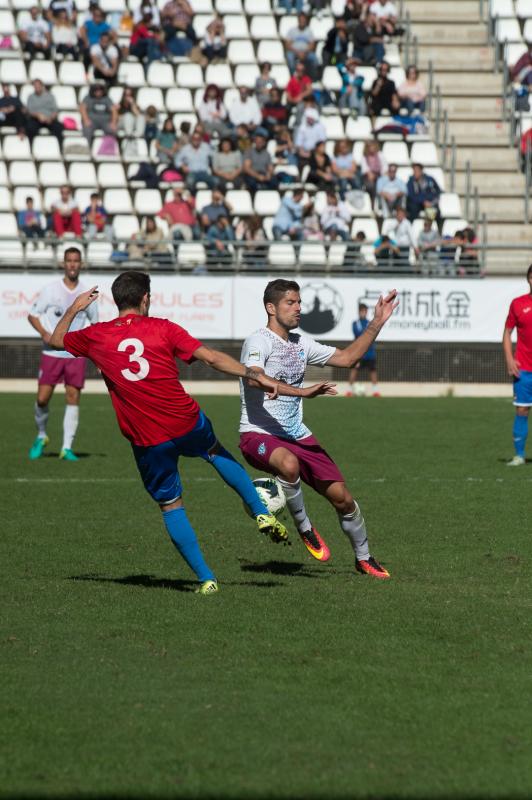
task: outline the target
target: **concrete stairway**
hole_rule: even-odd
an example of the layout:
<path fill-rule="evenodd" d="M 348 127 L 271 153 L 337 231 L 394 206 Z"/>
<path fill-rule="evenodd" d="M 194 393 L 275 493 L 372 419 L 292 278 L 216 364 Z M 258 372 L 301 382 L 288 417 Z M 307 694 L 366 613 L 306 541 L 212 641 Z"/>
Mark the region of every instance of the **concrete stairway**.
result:
<path fill-rule="evenodd" d="M 522 250 L 487 251 L 487 271 L 491 274 L 521 273 L 532 260 L 532 226 L 524 223 L 524 202 L 525 180 L 519 169 L 515 147 L 510 141 L 509 124 L 503 118 L 502 100 L 503 74 L 494 72 L 494 51 L 489 43 L 486 21 L 481 19 L 479 0 L 405 0 L 404 8 L 410 15 L 413 36 L 417 38 L 418 66 L 426 80 L 426 71 L 432 62 L 434 73 L 433 87 L 441 89 L 441 110 L 447 112 L 449 121 L 449 138 L 454 137 L 456 144 L 456 173 L 455 190 L 460 194 L 464 208 L 466 185 L 466 164 L 470 161 L 472 172 L 472 186 L 478 188 L 481 213 L 487 216 L 487 240 L 489 244 L 518 244 L 524 246 Z M 447 167 L 451 163 L 448 152 Z"/>

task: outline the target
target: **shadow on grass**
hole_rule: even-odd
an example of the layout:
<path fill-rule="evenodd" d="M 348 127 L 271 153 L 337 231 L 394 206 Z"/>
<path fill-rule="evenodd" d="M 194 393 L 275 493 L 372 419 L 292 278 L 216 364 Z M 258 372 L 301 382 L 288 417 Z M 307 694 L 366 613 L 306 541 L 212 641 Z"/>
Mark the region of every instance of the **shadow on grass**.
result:
<path fill-rule="evenodd" d="M 198 585 L 198 581 L 178 579 L 157 578 L 153 576 L 144 574 L 119 577 L 113 577 L 95 574 L 83 574 L 79 575 L 69 576 L 68 580 L 77 581 L 83 581 L 105 583 L 113 583 L 123 585 L 145 588 L 168 589 L 181 592 L 193 592 Z M 271 588 L 285 585 L 277 581 L 222 581 L 220 582 L 222 586 L 239 586 L 257 588 Z"/>
<path fill-rule="evenodd" d="M 322 579 L 328 576 L 322 567 L 312 566 L 299 562 L 292 562 L 270 561 L 262 563 L 251 562 L 244 559 L 239 559 L 240 563 L 240 567 L 243 572 L 265 573 L 267 574 L 307 578 Z"/>

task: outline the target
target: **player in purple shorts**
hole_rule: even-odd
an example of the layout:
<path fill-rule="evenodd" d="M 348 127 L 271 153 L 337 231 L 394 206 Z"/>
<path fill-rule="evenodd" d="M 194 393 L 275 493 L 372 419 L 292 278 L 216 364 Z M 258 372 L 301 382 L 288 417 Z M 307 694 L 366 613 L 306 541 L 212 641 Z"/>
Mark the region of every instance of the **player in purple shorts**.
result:
<path fill-rule="evenodd" d="M 355 555 L 356 571 L 382 579 L 390 578 L 388 571 L 370 554 L 364 520 L 359 507 L 347 488 L 342 473 L 303 422 L 301 398 L 283 396 L 271 400 L 252 382 L 241 382 L 240 449 L 250 465 L 276 475 L 283 488 L 289 509 L 301 538 L 310 553 L 319 561 L 328 561 L 330 550 L 306 514 L 301 484 L 302 480 L 327 499 L 337 511 L 341 527 L 351 542 Z M 264 295 L 264 303 L 268 319 L 267 325 L 247 338 L 243 346 L 241 360 L 245 366 L 262 370 L 269 376 L 297 387 L 303 386 L 306 364 L 350 368 L 361 359 L 397 306 L 395 290 L 377 302 L 373 319 L 362 334 L 346 348 L 340 349 L 318 343 L 305 334 L 292 332 L 298 327 L 301 313 L 300 287 L 296 282 L 279 279 L 268 282 Z"/>
<path fill-rule="evenodd" d="M 64 276 L 46 285 L 39 293 L 31 308 L 28 321 L 42 338 L 43 346 L 39 368 L 38 391 L 34 412 L 37 429 L 37 436 L 30 449 L 29 454 L 30 459 L 34 460 L 41 457 L 48 441 L 47 424 L 49 413 L 49 402 L 57 385 L 61 383 L 65 384 L 65 397 L 66 403 L 63 422 L 63 440 L 59 458 L 68 461 L 75 461 L 79 460 L 72 450 L 73 441 L 78 427 L 80 395 L 84 385 L 86 365 L 86 358 L 76 358 L 64 350 L 54 350 L 48 343 L 57 324 L 76 297 L 88 288 L 78 279 L 82 265 L 81 252 L 77 247 L 68 247 L 64 253 Z M 72 330 L 80 330 L 98 321 L 97 304 L 93 304 L 77 315 L 73 323 Z"/>

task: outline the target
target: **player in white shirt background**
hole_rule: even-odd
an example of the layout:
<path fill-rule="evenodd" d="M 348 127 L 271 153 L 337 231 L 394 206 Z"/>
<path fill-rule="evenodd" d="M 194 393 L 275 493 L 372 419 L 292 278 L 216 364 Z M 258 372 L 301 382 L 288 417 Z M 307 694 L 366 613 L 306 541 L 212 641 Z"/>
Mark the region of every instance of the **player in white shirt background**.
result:
<path fill-rule="evenodd" d="M 82 263 L 81 252 L 76 246 L 65 249 L 63 265 L 64 274 L 62 279 L 57 279 L 43 287 L 33 304 L 28 317 L 29 322 L 42 338 L 43 346 L 39 367 L 38 390 L 34 411 L 37 435 L 29 451 L 29 457 L 33 460 L 42 456 L 45 447 L 48 443 L 47 428 L 49 413 L 49 403 L 57 384 L 65 383 L 65 407 L 63 423 L 63 440 L 59 458 L 68 461 L 78 461 L 77 457 L 72 450 L 73 441 L 78 427 L 80 395 L 84 384 L 86 365 L 86 358 L 76 358 L 66 351 L 55 350 L 49 346 L 49 340 L 57 324 L 76 297 L 88 288 L 79 279 Z M 79 313 L 74 320 L 71 330 L 80 330 L 98 321 L 97 304 L 93 304 L 84 311 Z"/>
<path fill-rule="evenodd" d="M 370 554 L 365 523 L 359 507 L 349 491 L 338 467 L 303 422 L 302 398 L 287 396 L 270 399 L 252 381 L 241 383 L 240 449 L 249 464 L 276 476 L 284 490 L 288 507 L 300 536 L 308 551 L 318 560 L 327 561 L 331 555 L 329 549 L 307 515 L 301 484 L 302 480 L 327 499 L 337 511 L 341 528 L 348 537 L 355 553 L 355 566 L 358 572 L 382 579 L 390 578 L 388 571 Z M 258 330 L 244 341 L 241 360 L 244 365 L 262 370 L 269 376 L 296 387 L 302 386 L 307 364 L 351 368 L 361 359 L 397 306 L 395 290 L 378 300 L 372 320 L 360 337 L 343 349 L 320 344 L 305 334 L 293 332 L 299 325 L 301 313 L 300 287 L 296 282 L 277 279 L 267 285 L 264 295 L 264 304 L 268 318 L 267 326 Z"/>

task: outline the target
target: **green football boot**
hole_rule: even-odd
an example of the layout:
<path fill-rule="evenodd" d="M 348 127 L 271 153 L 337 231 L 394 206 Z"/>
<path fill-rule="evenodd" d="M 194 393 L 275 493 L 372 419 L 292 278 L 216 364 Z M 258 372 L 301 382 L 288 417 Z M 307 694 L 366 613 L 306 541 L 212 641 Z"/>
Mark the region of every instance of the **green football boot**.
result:
<path fill-rule="evenodd" d="M 48 437 L 46 436 L 44 437 L 37 437 L 34 441 L 31 447 L 29 452 L 29 456 L 30 460 L 35 460 L 39 458 L 43 455 L 44 449 L 49 441 Z"/>

